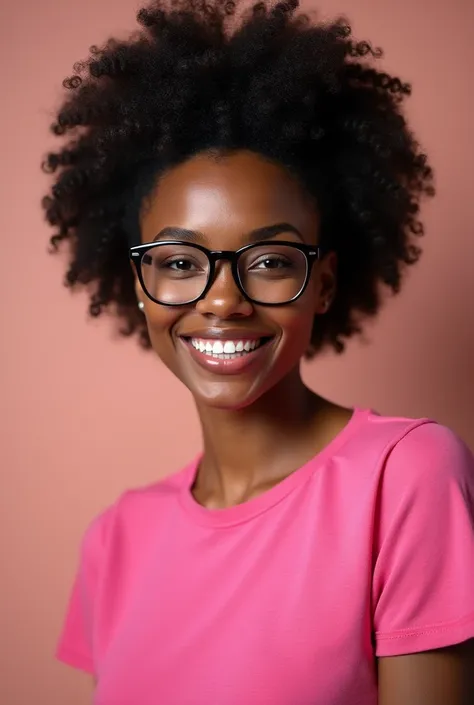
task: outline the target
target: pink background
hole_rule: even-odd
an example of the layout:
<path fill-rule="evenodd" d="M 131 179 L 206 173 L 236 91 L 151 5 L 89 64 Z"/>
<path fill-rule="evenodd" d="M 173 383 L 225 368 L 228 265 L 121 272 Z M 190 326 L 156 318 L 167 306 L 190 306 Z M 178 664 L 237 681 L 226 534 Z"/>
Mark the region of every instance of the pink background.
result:
<path fill-rule="evenodd" d="M 114 342 L 111 324 L 86 321 L 84 296 L 72 296 L 61 287 L 62 261 L 46 255 L 47 232 L 38 205 L 47 184 L 38 166 L 49 139 L 47 129 L 62 79 L 90 45 L 134 26 L 135 0 L 26 0 L 1 4 L 0 14 L 2 85 L 1 134 L 1 309 L 2 317 L 1 376 L 1 475 L 0 702 L 4 705 L 72 705 L 90 702 L 92 687 L 88 678 L 54 662 L 52 655 L 76 563 L 78 543 L 88 520 L 125 488 L 151 481 L 182 466 L 199 448 L 199 432 L 190 397 L 151 354 L 142 354 L 133 342 Z M 342 403 L 366 405 L 387 413 L 430 416 L 450 425 L 474 447 L 474 316 L 471 309 L 474 302 L 474 220 L 472 188 L 472 91 L 468 93 L 474 56 L 471 34 L 474 23 L 474 5 L 465 0 L 437 3 L 428 0 L 352 0 L 341 3 L 325 0 L 319 4 L 329 15 L 348 9 L 357 37 L 371 38 L 386 49 L 386 63 L 415 85 L 409 115 L 437 170 L 438 197 L 425 209 L 427 232 L 423 262 L 411 272 L 402 295 L 389 303 L 377 324 L 366 329 L 370 344 L 352 343 L 344 357 L 324 356 L 305 369 L 306 378 L 318 391 Z"/>

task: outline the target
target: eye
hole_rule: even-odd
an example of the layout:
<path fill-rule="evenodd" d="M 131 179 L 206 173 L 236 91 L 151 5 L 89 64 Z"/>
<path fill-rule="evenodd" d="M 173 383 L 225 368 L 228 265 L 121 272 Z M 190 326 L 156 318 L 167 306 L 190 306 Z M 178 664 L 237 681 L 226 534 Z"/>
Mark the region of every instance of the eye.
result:
<path fill-rule="evenodd" d="M 160 277 L 171 277 L 176 278 L 183 277 L 201 276 L 207 272 L 207 265 L 192 255 L 185 255 L 181 253 L 169 256 L 155 261 L 155 267 Z"/>
<path fill-rule="evenodd" d="M 286 268 L 290 268 L 294 265 L 290 260 L 285 257 L 281 255 L 273 255 L 267 254 L 262 256 L 248 268 L 250 269 L 257 270 L 270 270 Z"/>
<path fill-rule="evenodd" d="M 200 267 L 194 262 L 192 260 L 181 257 L 177 257 L 173 258 L 169 258 L 163 262 L 159 263 L 159 267 L 162 268 L 174 270 L 176 271 L 187 272 L 197 271 Z"/>

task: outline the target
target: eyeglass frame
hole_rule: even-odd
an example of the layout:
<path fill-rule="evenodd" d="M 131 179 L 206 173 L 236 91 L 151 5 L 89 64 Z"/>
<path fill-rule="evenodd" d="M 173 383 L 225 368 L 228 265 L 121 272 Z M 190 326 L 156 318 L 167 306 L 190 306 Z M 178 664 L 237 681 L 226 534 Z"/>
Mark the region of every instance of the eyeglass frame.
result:
<path fill-rule="evenodd" d="M 230 262 L 233 279 L 237 287 L 246 300 L 256 305 L 267 306 L 283 306 L 294 302 L 301 297 L 308 285 L 311 275 L 314 263 L 322 258 L 323 251 L 321 247 L 299 243 L 276 240 L 266 240 L 248 244 L 234 251 L 230 250 L 210 250 L 199 244 L 181 240 L 158 240 L 153 242 L 133 246 L 129 248 L 129 256 L 135 268 L 141 287 L 149 299 L 160 305 L 173 307 L 188 306 L 204 299 L 215 281 L 216 265 L 219 260 L 225 260 Z M 242 254 L 252 249 L 267 245 L 288 246 L 301 252 L 305 256 L 306 264 L 306 270 L 305 279 L 298 293 L 288 301 L 277 303 L 261 302 L 249 296 L 242 285 L 238 268 L 238 262 Z M 189 301 L 182 303 L 161 302 L 150 295 L 145 284 L 142 269 L 142 261 L 145 254 L 151 249 L 167 245 L 180 245 L 197 249 L 207 257 L 209 264 L 208 281 L 200 295 Z"/>

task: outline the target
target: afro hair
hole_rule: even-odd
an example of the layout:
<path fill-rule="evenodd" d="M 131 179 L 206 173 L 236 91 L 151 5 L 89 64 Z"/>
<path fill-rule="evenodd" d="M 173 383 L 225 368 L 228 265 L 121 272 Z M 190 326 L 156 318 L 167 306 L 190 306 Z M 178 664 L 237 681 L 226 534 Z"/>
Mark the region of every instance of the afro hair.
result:
<path fill-rule="evenodd" d="M 54 175 L 50 193 L 42 200 L 47 220 L 56 230 L 50 241 L 55 251 L 64 240 L 70 245 L 66 285 L 72 288 L 86 286 L 90 296 L 89 313 L 96 317 L 109 308 L 119 318 L 123 335 L 137 334 L 145 348 L 150 345 L 144 316 L 139 312 L 128 248 L 139 241 L 140 207 L 161 173 L 200 152 L 250 150 L 290 169 L 316 201 L 321 215 L 320 245 L 338 253 L 338 288 L 331 310 L 314 325 L 310 355 L 327 344 L 342 352 L 345 339 L 361 331 L 361 320 L 378 312 L 383 289 L 398 292 L 404 267 L 417 261 L 420 253 L 416 238 L 424 232 L 419 217 L 421 197 L 434 195 L 432 171 L 403 115 L 403 102 L 410 93 L 410 85 L 374 67 L 383 52 L 367 42 L 356 42 L 344 17 L 323 23 L 299 12 L 297 0 L 273 5 L 262 3 L 240 10 L 232 0 L 158 0 L 138 12 L 139 31 L 123 41 L 111 39 L 101 47 L 91 47 L 89 58 L 74 65 L 74 74 L 63 81 L 66 93 L 51 129 L 61 139 L 61 147 L 44 158 L 43 169 Z"/>

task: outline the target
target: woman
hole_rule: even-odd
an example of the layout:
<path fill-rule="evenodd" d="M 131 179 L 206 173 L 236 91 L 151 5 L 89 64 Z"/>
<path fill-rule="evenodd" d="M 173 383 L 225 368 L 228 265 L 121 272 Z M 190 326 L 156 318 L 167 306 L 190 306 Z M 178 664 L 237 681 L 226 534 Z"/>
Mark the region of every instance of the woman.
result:
<path fill-rule="evenodd" d="M 47 219 L 57 229 L 51 243 L 71 245 L 67 285 L 89 285 L 93 317 L 112 308 L 127 335 L 136 334 L 192 392 L 202 425 L 203 453 L 183 470 L 151 486 L 127 492 L 91 524 L 84 538 L 78 574 L 58 652 L 60 660 L 93 674 L 96 705 L 466 705 L 473 702 L 474 568 L 474 468 L 470 452 L 450 430 L 426 419 L 387 418 L 364 409 L 345 409 L 310 391 L 300 379 L 300 359 L 330 346 L 342 352 L 345 340 L 360 331 L 361 320 L 378 312 L 381 288 L 398 291 L 403 268 L 417 260 L 421 197 L 433 195 L 432 171 L 402 116 L 402 105 L 410 86 L 373 68 L 380 51 L 353 41 L 346 23 L 315 24 L 297 12 L 296 2 L 270 7 L 262 3 L 237 15 L 234 3 L 182 0 L 168 8 L 158 3 L 140 12 L 141 34 L 92 51 L 64 84 L 71 92 L 60 109 L 52 131 L 67 138 L 59 151 L 48 155 L 44 167 L 57 175 L 51 193 L 44 201 Z"/>

